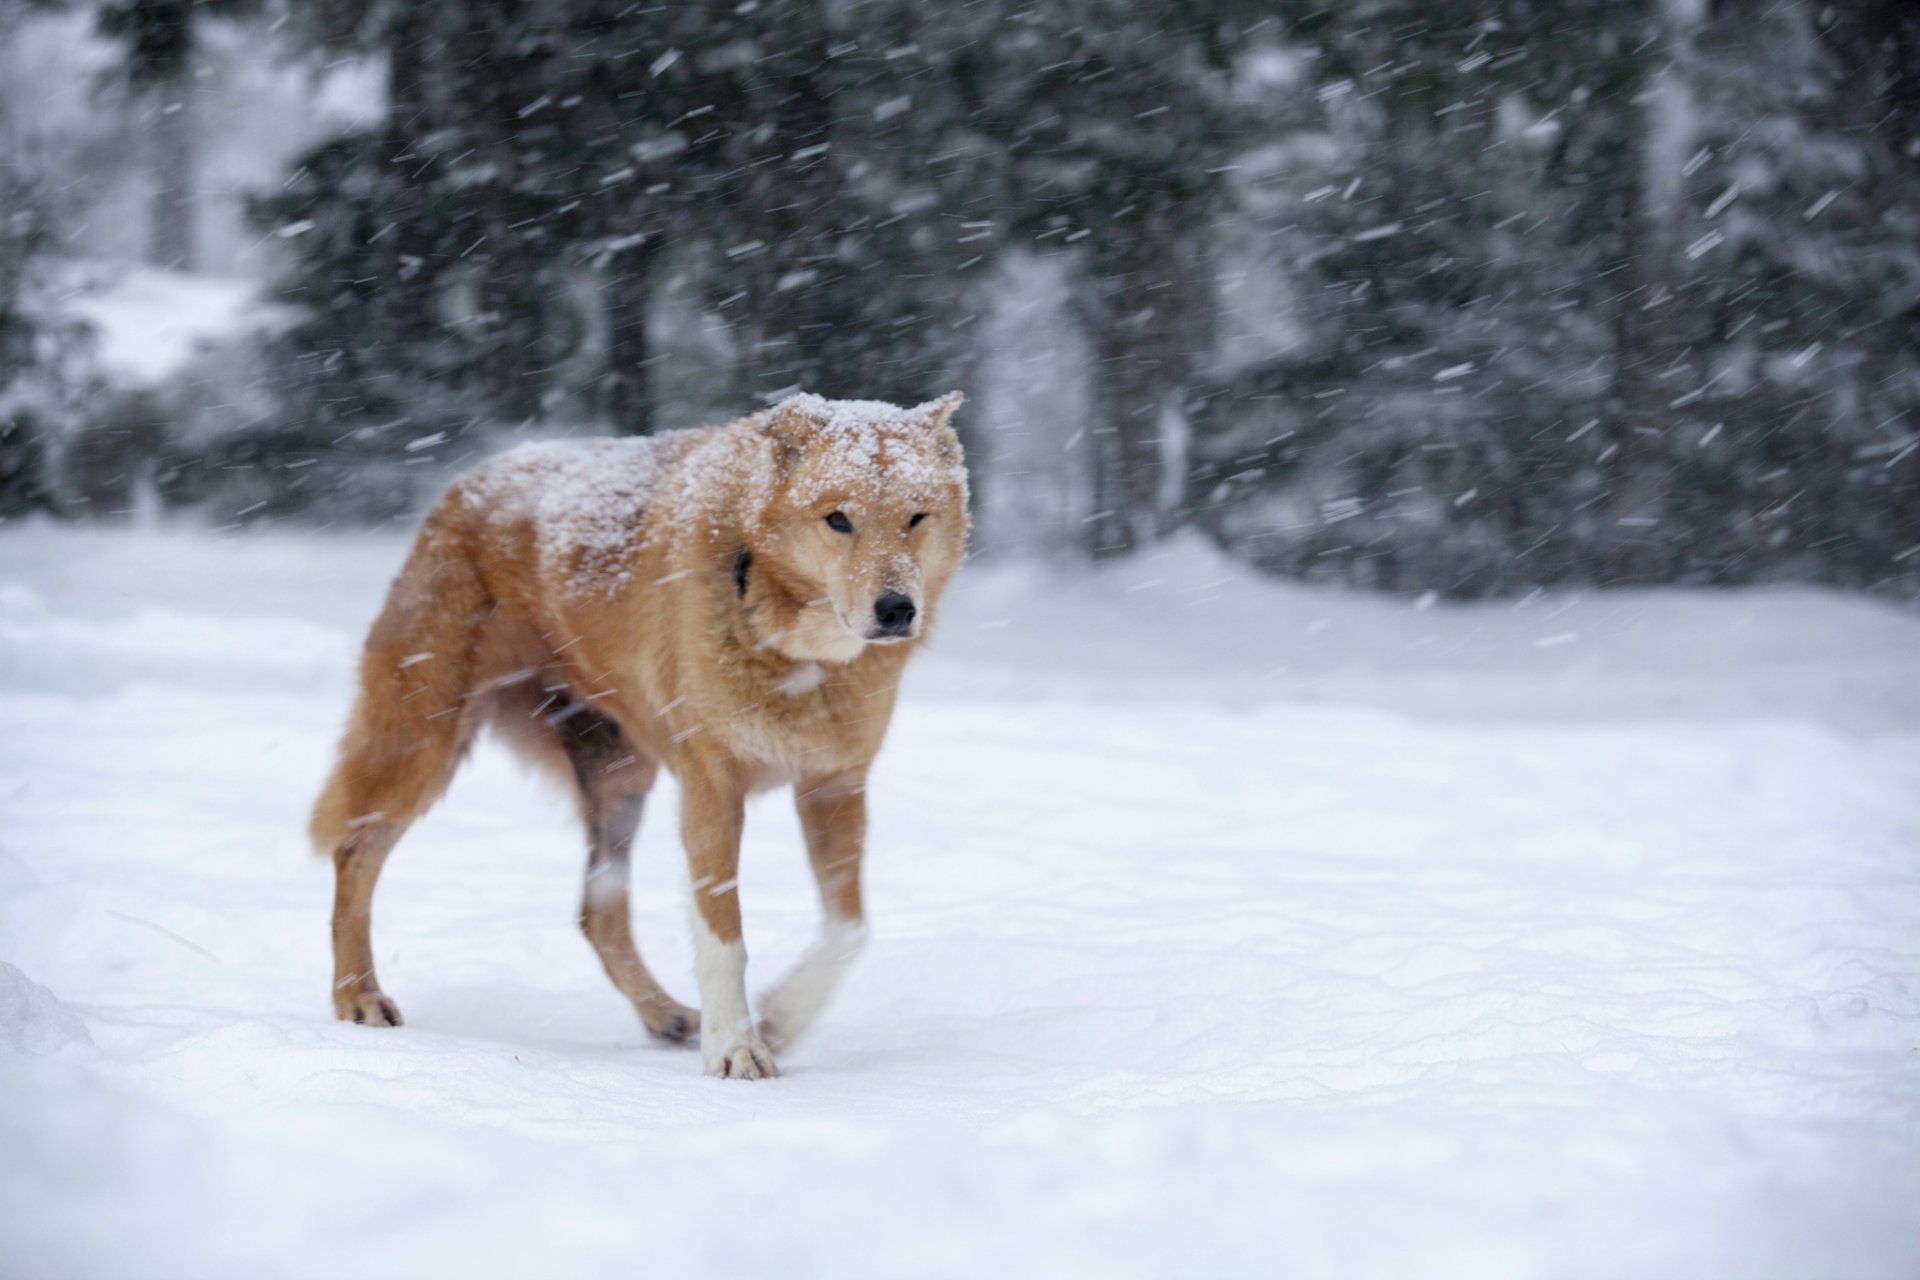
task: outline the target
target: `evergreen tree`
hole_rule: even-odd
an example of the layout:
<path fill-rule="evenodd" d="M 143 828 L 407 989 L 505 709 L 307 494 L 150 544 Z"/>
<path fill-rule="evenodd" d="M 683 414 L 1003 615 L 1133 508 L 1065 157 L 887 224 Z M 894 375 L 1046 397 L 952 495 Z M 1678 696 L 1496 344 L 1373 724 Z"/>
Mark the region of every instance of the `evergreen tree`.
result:
<path fill-rule="evenodd" d="M 1377 0 L 1347 8 L 1189 0 L 1155 9 L 1098 0 L 1043 6 L 994 0 L 930 9 L 901 0 L 774 0 L 639 7 L 607 0 L 317 0 L 297 21 L 313 48 L 384 53 L 393 85 L 384 126 L 318 147 L 259 211 L 293 254 L 286 292 L 305 317 L 288 337 L 287 438 L 344 441 L 389 464 L 418 439 L 560 416 L 644 431 L 655 417 L 660 355 L 686 336 L 661 327 L 663 297 L 718 321 L 700 395 L 715 407 L 795 389 L 918 400 L 966 372 L 987 272 L 1011 248 L 1072 263 L 1071 311 L 1093 348 L 1089 550 L 1126 552 L 1189 518 L 1272 569 L 1410 589 L 1481 593 L 1559 581 L 1731 580 L 1786 570 L 1890 583 L 1915 565 L 1915 356 L 1915 22 L 1901 6 L 1682 0 Z M 1234 297 L 1233 323 L 1287 332 L 1250 351 L 1244 332 L 1224 336 L 1222 281 L 1270 281 L 1277 298 Z"/>
<path fill-rule="evenodd" d="M 257 9 L 259 0 L 102 0 L 95 20 L 99 33 L 122 47 L 121 77 L 150 111 L 154 200 L 150 222 L 149 260 L 158 265 L 190 269 L 195 265 L 196 127 L 193 86 L 198 38 L 197 24 L 208 18 L 237 16 Z"/>
<path fill-rule="evenodd" d="M 1168 524 L 1163 431 L 1184 414 L 1196 375 L 1210 363 L 1215 305 L 1210 247 L 1236 132 L 1230 73 L 1239 30 L 1235 6 L 1195 3 L 1146 8 L 1110 0 L 1078 0 L 1064 5 L 982 5 L 949 32 L 963 126 L 981 133 L 992 162 L 997 209 L 986 212 L 1013 240 L 1075 253 L 1082 281 L 1075 307 L 1093 340 L 1095 421 L 1091 426 L 1093 511 L 1087 522 L 1087 545 L 1097 555 L 1123 553 L 1155 538 Z"/>

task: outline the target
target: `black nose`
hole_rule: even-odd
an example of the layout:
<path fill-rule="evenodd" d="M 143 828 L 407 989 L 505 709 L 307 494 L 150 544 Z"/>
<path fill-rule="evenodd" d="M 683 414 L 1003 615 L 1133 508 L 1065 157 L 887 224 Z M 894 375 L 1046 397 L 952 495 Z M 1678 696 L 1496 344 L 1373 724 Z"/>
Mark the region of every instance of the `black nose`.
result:
<path fill-rule="evenodd" d="M 874 607 L 875 620 L 882 634 L 904 635 L 909 632 L 918 611 L 911 597 L 895 592 L 883 595 L 876 600 Z"/>

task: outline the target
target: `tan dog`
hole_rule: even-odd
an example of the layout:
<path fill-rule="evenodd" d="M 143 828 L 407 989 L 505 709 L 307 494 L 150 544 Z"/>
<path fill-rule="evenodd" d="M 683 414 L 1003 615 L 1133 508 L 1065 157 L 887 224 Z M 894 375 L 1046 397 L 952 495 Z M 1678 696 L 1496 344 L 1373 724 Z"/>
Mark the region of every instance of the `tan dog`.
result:
<path fill-rule="evenodd" d="M 429 515 L 365 643 L 358 696 L 335 769 L 314 810 L 312 838 L 336 863 L 334 1003 L 340 1018 L 388 1027 L 402 1019 L 375 979 L 369 933 L 371 899 L 383 861 L 406 828 L 441 795 L 477 729 L 490 722 L 523 754 L 573 782 L 591 845 L 580 923 L 612 979 L 656 1037 L 683 1042 L 698 1024 L 707 1073 L 747 1079 L 776 1075 L 774 1057 L 821 1009 L 865 937 L 860 881 L 867 774 L 888 726 L 902 669 L 967 546 L 967 477 L 951 422 L 959 393 L 913 408 L 801 395 L 730 425 L 635 438 L 523 445 L 457 481 Z M 757 1028 L 748 1014 L 737 873 L 744 804 L 750 792 L 791 783 L 825 912 L 822 935 L 790 976 L 766 996 Z M 627 864 L 644 797 L 663 765 L 682 787 L 682 831 L 693 887 L 699 1015 L 670 998 L 643 965 L 628 928 Z"/>

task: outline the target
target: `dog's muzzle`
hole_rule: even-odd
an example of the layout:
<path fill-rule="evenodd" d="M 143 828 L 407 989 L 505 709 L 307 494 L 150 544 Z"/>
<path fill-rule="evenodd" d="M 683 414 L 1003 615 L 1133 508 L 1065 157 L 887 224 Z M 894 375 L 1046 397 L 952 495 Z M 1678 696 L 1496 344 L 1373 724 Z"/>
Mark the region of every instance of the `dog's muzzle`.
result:
<path fill-rule="evenodd" d="M 913 599 L 901 593 L 891 592 L 879 597 L 875 602 L 873 612 L 875 627 L 868 639 L 907 639 L 913 634 L 918 612 Z"/>

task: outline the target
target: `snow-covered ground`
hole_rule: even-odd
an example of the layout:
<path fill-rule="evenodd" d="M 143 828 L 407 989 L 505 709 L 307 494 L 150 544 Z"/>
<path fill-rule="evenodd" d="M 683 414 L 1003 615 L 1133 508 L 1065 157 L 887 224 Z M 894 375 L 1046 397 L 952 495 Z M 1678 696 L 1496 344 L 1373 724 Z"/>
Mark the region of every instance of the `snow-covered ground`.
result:
<path fill-rule="evenodd" d="M 178 373 L 195 355 L 210 345 L 254 333 L 279 322 L 279 308 L 261 300 L 259 286 L 250 280 L 107 262 L 69 262 L 60 270 L 61 308 L 87 323 L 96 337 L 102 371 L 118 384 L 151 387 Z"/>
<path fill-rule="evenodd" d="M 374 943 L 409 1026 L 389 1032 L 333 1023 L 326 993 L 330 869 L 306 853 L 301 826 L 343 714 L 356 641 L 404 547 L 400 537 L 0 529 L 0 1274 L 25 1277 L 1077 1275 L 1909 1277 L 1920 1273 L 1920 618 L 1811 589 L 1591 595 L 1461 607 L 1267 584 L 1189 544 L 1089 578 L 1031 566 L 970 569 L 905 697 L 873 794 L 872 946 L 827 1016 L 769 1084 L 705 1080 L 695 1054 L 650 1044 L 571 925 L 583 849 L 562 801 L 490 745 L 400 849 L 381 887 Z M 764 983 L 805 945 L 813 913 L 794 820 L 773 796 L 750 815 L 744 891 L 755 970 Z M 667 795 L 656 802 L 636 860 L 636 930 L 658 973 L 691 998 L 683 880 Z"/>

